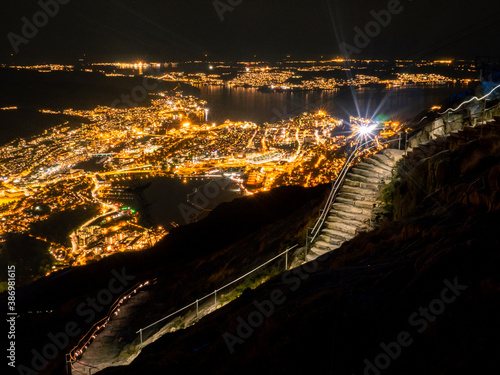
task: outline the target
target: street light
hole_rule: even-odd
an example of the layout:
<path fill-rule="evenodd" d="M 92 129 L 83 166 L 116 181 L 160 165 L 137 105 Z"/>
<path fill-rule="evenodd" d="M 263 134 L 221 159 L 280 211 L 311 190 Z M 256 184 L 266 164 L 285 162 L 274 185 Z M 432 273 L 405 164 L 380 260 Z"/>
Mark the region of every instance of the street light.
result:
<path fill-rule="evenodd" d="M 362 136 L 367 136 L 371 134 L 376 127 L 376 125 L 372 125 L 370 126 L 360 126 L 359 129 L 359 134 Z"/>
<path fill-rule="evenodd" d="M 358 139 L 366 139 L 373 135 L 374 131 L 378 128 L 378 123 L 372 121 L 367 119 L 351 117 L 350 120 L 353 131 L 352 136 Z"/>

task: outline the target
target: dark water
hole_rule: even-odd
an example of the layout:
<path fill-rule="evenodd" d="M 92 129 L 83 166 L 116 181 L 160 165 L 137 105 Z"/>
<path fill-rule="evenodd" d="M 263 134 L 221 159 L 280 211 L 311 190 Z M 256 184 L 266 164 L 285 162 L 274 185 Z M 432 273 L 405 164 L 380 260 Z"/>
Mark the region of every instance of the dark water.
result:
<path fill-rule="evenodd" d="M 200 98 L 206 100 L 210 109 L 208 120 L 219 123 L 229 119 L 236 121 L 250 121 L 260 124 L 274 121 L 278 118 L 294 116 L 304 112 L 312 112 L 320 110 L 327 111 L 331 116 L 348 120 L 350 115 L 365 117 L 379 116 L 393 120 L 405 121 L 413 118 L 424 110 L 441 103 L 452 95 L 466 90 L 469 86 L 454 84 L 445 85 L 412 85 L 401 88 L 392 88 L 388 89 L 374 88 L 343 89 L 336 91 L 295 92 L 273 93 L 264 93 L 252 88 L 232 88 L 217 86 L 201 86 Z"/>
<path fill-rule="evenodd" d="M 230 189 L 235 186 L 231 184 L 227 179 L 218 179 L 216 180 L 207 178 L 189 179 L 185 182 L 179 178 L 159 177 L 141 180 L 141 183 L 153 182 L 144 192 L 145 201 L 149 206 L 150 215 L 156 226 L 161 225 L 168 230 L 171 226 L 171 222 L 181 225 L 191 222 L 195 219 L 201 219 L 206 216 L 209 212 L 222 202 L 228 202 L 243 195 Z M 137 201 L 124 200 L 122 203 L 135 208 L 142 214 L 144 212 Z M 147 224 L 142 218 L 141 224 Z M 190 202 L 188 200 L 188 194 Z"/>
<path fill-rule="evenodd" d="M 100 158 L 92 158 L 90 160 L 76 164 L 73 168 L 76 169 L 82 169 L 88 172 L 102 172 L 106 170 L 102 164 L 98 164 Z"/>

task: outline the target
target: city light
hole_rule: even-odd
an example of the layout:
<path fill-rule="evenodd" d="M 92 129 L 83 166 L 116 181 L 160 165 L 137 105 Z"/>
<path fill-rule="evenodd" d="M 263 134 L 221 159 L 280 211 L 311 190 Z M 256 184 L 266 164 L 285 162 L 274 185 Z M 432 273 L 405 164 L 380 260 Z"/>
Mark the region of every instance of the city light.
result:
<path fill-rule="evenodd" d="M 379 126 L 378 123 L 368 119 L 350 116 L 350 121 L 352 132 L 351 137 L 355 137 L 357 139 L 368 139 L 372 136 L 374 136 L 376 131 Z"/>
<path fill-rule="evenodd" d="M 271 123 L 259 124 L 248 121 L 208 122 L 209 109 L 206 101 L 180 92 L 160 92 L 149 107 L 134 107 L 121 109 L 99 106 L 91 110 L 65 110 L 60 114 L 88 119 L 89 123 L 70 128 L 67 122 L 46 130 L 43 134 L 27 139 L 19 139 L 0 147 L 3 172 L 0 188 L 0 202 L 5 208 L 0 214 L 0 231 L 28 233 L 33 222 L 47 220 L 52 213 L 92 207 L 96 208 L 95 217 L 90 217 L 70 234 L 70 245 L 53 244 L 53 254 L 62 265 L 83 265 L 120 251 L 138 251 L 149 247 L 168 233 L 165 229 L 157 230 L 150 241 L 150 229 L 138 225 L 142 212 L 123 199 L 135 199 L 126 189 L 132 179 L 137 181 L 159 177 L 175 178 L 185 184 L 208 178 L 229 178 L 232 183 L 231 190 L 243 195 L 251 195 L 281 186 L 294 185 L 312 187 L 335 180 L 345 161 L 345 152 L 357 141 L 392 137 L 402 128 L 398 122 L 378 122 L 359 117 L 352 117 L 349 122 L 329 116 L 326 108 L 320 108 Z M 271 67 L 265 69 L 253 67 L 234 80 L 252 87 L 275 82 L 277 89 L 298 88 L 286 80 L 298 72 L 284 71 Z M 89 171 L 78 165 L 89 162 L 95 163 L 100 172 Z M 369 78 L 359 76 L 357 83 L 372 82 Z M 208 76 L 196 75 L 208 83 L 212 82 Z M 175 76 L 181 81 L 185 76 L 171 74 L 168 79 Z M 346 126 L 350 126 L 352 133 L 348 133 Z"/>
<path fill-rule="evenodd" d="M 360 135 L 365 136 L 371 134 L 375 130 L 376 126 L 377 125 L 373 125 L 369 126 L 361 126 L 359 127 L 359 131 Z"/>

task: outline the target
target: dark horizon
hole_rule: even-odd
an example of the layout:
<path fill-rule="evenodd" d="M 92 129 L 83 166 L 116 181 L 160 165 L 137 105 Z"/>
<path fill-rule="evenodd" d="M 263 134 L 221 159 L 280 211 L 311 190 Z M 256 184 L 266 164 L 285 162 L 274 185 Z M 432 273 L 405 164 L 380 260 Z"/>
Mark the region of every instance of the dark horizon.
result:
<path fill-rule="evenodd" d="M 11 0 L 5 5 L 1 27 L 3 36 L 0 46 L 0 62 L 12 64 L 57 63 L 72 64 L 84 55 L 91 62 L 120 61 L 178 61 L 201 60 L 219 61 L 236 60 L 327 59 L 346 56 L 359 59 L 409 59 L 442 58 L 473 59 L 477 56 L 498 56 L 500 41 L 491 37 L 498 22 L 495 15 L 500 11 L 500 4 L 484 0 L 477 1 L 475 6 L 454 4 L 452 9 L 447 5 L 428 0 L 413 2 L 409 0 L 379 0 L 366 4 L 360 0 L 320 1 L 311 2 L 296 0 L 291 1 L 277 0 L 270 3 L 262 0 L 246 1 L 242 0 L 190 1 L 171 0 L 165 3 L 154 0 L 134 1 L 105 0 L 96 4 L 88 0 L 75 1 L 65 0 L 29 0 L 22 3 Z"/>

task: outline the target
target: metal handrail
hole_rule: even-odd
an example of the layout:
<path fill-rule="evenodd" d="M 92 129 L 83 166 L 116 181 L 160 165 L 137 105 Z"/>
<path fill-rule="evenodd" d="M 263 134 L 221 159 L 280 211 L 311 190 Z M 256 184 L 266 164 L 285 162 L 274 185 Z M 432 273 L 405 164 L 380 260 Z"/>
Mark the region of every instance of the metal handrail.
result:
<path fill-rule="evenodd" d="M 75 354 L 79 348 L 82 348 L 89 343 L 93 335 L 103 327 L 98 325 L 110 319 L 115 311 L 121 304 L 123 298 L 130 295 L 134 293 L 139 289 L 149 284 L 151 280 L 148 280 L 137 283 L 119 296 L 110 307 L 107 314 L 102 318 L 93 324 L 89 330 L 83 335 L 75 346 L 70 350 L 68 354 L 72 361 L 77 361 L 77 357 Z M 78 361 L 79 362 L 83 364 L 82 362 Z"/>
<path fill-rule="evenodd" d="M 446 127 L 450 121 L 446 121 L 445 118 L 449 118 L 450 113 L 448 112 L 442 115 L 420 127 L 418 129 L 414 129 L 415 133 L 408 138 L 408 142 L 412 140 L 418 136 L 430 125 L 435 121 L 439 119 L 444 119 L 443 123 L 444 124 L 432 129 L 432 131 Z M 481 114 L 477 116 L 470 114 L 461 116 L 462 120 L 467 120 L 467 119 L 471 120 L 475 118 L 480 118 L 485 116 L 485 114 L 493 111 L 498 108 L 500 108 L 500 104 L 493 105 L 493 107 L 483 110 Z M 480 122 L 484 122 L 484 119 Z M 466 110 L 465 108 L 461 111 Z"/>
<path fill-rule="evenodd" d="M 350 154 L 337 178 L 334 182 L 330 194 L 326 203 L 322 210 L 320 215 L 311 231 L 309 238 L 309 245 L 313 242 L 319 234 L 328 215 L 329 215 L 329 211 L 334 202 L 336 196 L 341 186 L 342 186 L 348 171 L 354 159 L 360 154 L 378 146 L 382 144 L 390 143 L 396 141 L 393 139 L 386 141 L 382 142 L 378 142 L 370 147 L 361 149 L 366 145 L 370 144 L 373 140 L 368 141 L 360 145 Z M 357 152 L 362 149 L 359 154 Z M 401 132 L 398 133 L 401 137 Z"/>
<path fill-rule="evenodd" d="M 202 301 L 213 295 L 217 296 L 217 292 L 218 292 L 235 283 L 241 280 L 263 267 L 282 256 L 286 255 L 285 267 L 288 269 L 288 253 L 292 250 L 298 246 L 298 244 L 294 245 L 286 250 L 263 263 L 245 274 L 208 294 L 204 296 L 174 312 L 143 328 L 139 329 L 136 333 L 141 335 L 141 348 L 142 346 L 142 332 L 178 314 L 184 310 L 196 304 L 200 301 Z"/>

